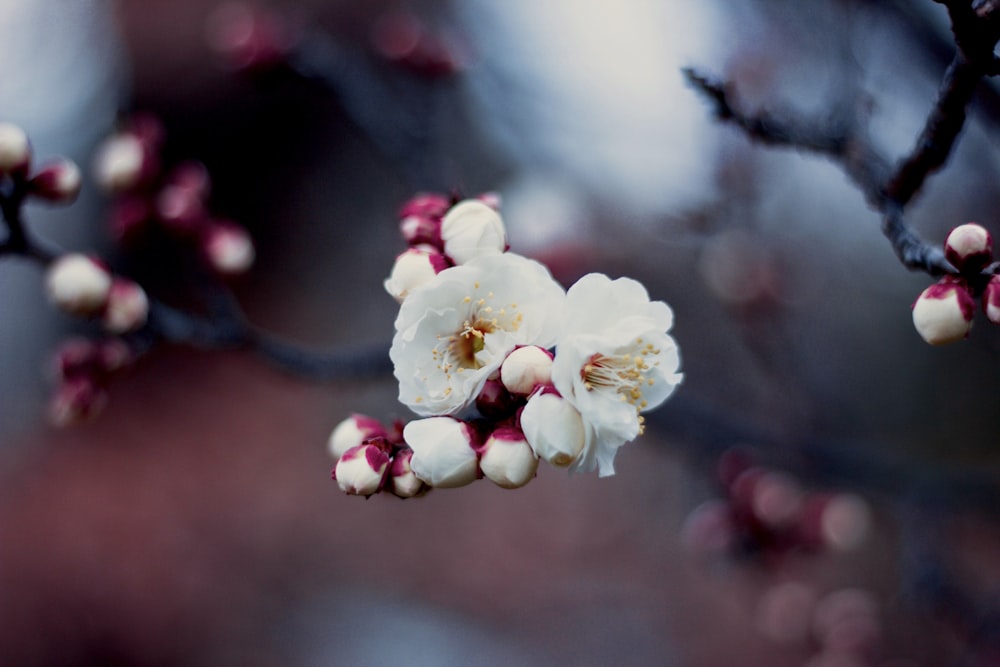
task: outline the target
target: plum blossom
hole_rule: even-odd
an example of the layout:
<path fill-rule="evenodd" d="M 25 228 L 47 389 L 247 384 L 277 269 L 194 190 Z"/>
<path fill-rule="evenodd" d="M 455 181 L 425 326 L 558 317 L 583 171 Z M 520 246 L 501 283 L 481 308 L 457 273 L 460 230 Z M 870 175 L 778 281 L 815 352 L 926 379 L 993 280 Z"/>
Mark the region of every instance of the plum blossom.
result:
<path fill-rule="evenodd" d="M 556 343 L 565 297 L 564 291 L 543 265 L 513 253 L 506 253 L 478 258 L 462 265 L 446 269 L 409 295 L 402 304 L 395 323 L 396 332 L 389 352 L 399 384 L 399 400 L 421 416 L 458 414 L 473 404 L 487 380 L 499 367 L 511 350 L 524 344 L 550 347 Z"/>
<path fill-rule="evenodd" d="M 679 353 L 675 342 L 668 332 L 672 325 L 673 316 L 669 307 L 661 301 L 650 301 L 645 289 L 639 282 L 626 278 L 612 280 L 603 274 L 587 274 L 567 291 L 565 313 L 552 371 L 552 381 L 557 391 L 580 412 L 587 432 L 585 448 L 570 470 L 585 472 L 598 469 L 600 477 L 614 474 L 613 461 L 617 448 L 644 432 L 642 413 L 658 406 L 671 394 L 683 377 L 679 372 Z"/>

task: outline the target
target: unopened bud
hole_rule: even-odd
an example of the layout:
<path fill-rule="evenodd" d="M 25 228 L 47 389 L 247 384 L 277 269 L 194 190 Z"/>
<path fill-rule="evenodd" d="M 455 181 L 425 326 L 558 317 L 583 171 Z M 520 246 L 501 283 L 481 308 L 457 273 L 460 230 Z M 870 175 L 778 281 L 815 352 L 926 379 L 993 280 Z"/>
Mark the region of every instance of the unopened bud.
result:
<path fill-rule="evenodd" d="M 537 346 L 526 346 L 517 348 L 510 353 L 503 362 L 500 369 L 500 377 L 504 385 L 511 393 L 519 395 L 530 395 L 538 386 L 551 384 L 551 371 L 553 363 L 553 356 L 549 351 Z"/>
<path fill-rule="evenodd" d="M 340 457 L 333 472 L 333 476 L 341 489 L 348 494 L 368 496 L 378 492 L 382 487 L 389 464 L 389 457 L 382 447 L 374 444 L 363 444 L 348 450 Z"/>
<path fill-rule="evenodd" d="M 586 441 L 586 431 L 581 415 L 573 405 L 556 393 L 540 391 L 530 397 L 521 414 L 520 424 L 528 443 L 537 456 L 556 466 L 567 467 L 577 460 L 582 452 Z"/>
<path fill-rule="evenodd" d="M 207 39 L 211 47 L 224 57 L 232 67 L 239 69 L 265 69 L 281 63 L 294 45 L 295 37 L 286 25 L 275 15 L 253 7 L 243 2 L 229 2 L 222 5 L 211 15 L 207 24 Z"/>
<path fill-rule="evenodd" d="M 61 256 L 49 266 L 46 276 L 46 290 L 49 300 L 56 306 L 65 312 L 79 316 L 93 316 L 102 312 L 107 302 L 112 280 L 108 272 L 90 258 L 81 254 L 72 253 Z"/>
<path fill-rule="evenodd" d="M 103 409 L 107 399 L 106 393 L 89 376 L 81 376 L 68 379 L 60 383 L 50 400 L 48 412 L 49 421 L 56 427 L 66 427 L 86 421 L 94 417 Z"/>
<path fill-rule="evenodd" d="M 483 417 L 497 421 L 502 420 L 513 415 L 519 405 L 519 401 L 505 388 L 499 379 L 491 378 L 485 382 L 476 399 L 475 404 L 477 409 Z"/>
<path fill-rule="evenodd" d="M 436 248 L 441 248 L 441 239 L 440 235 L 441 223 L 439 219 L 416 215 L 411 215 L 402 219 L 399 224 L 401 234 L 406 242 L 410 245 L 426 244 Z"/>
<path fill-rule="evenodd" d="M 995 324 L 1000 324 L 1000 276 L 994 275 L 989 280 L 983 292 L 982 301 L 984 311 L 989 321 Z"/>
<path fill-rule="evenodd" d="M 918 332 L 925 341 L 933 345 L 947 344 L 965 338 L 971 328 L 975 305 L 969 290 L 964 283 L 953 278 L 946 277 L 923 291 L 914 304 L 912 312 L 913 323 Z"/>
<path fill-rule="evenodd" d="M 978 272 L 992 261 L 992 238 L 988 231 L 980 225 L 975 223 L 967 223 L 954 228 L 947 237 L 944 247 L 946 259 L 962 273 Z"/>
<path fill-rule="evenodd" d="M 123 244 L 128 244 L 138 237 L 147 226 L 152 217 L 152 207 L 145 197 L 122 195 L 114 202 L 109 215 L 108 226 L 113 239 L 117 242 Z"/>
<path fill-rule="evenodd" d="M 45 165 L 30 179 L 29 184 L 32 194 L 53 203 L 70 203 L 76 199 L 81 189 L 81 173 L 79 167 L 71 160 L 64 158 L 58 158 Z"/>
<path fill-rule="evenodd" d="M 197 189 L 177 184 L 171 184 L 163 188 L 159 193 L 156 199 L 156 212 L 164 228 L 181 237 L 189 237 L 201 230 L 206 222 L 206 211 L 202 197 Z"/>
<path fill-rule="evenodd" d="M 458 203 L 447 212 L 442 220 L 441 229 L 441 238 L 445 254 L 457 264 L 462 264 L 477 257 L 503 253 L 507 248 L 507 243 L 505 226 L 498 212 L 483 202 L 475 199 Z"/>
<path fill-rule="evenodd" d="M 22 173 L 26 171 L 30 163 L 31 157 L 31 149 L 28 137 L 24 130 L 19 126 L 11 123 L 0 122 L 0 172 L 11 173 Z"/>
<path fill-rule="evenodd" d="M 447 259 L 440 253 L 426 249 L 410 248 L 399 255 L 396 259 L 389 277 L 384 282 L 385 290 L 398 301 L 402 302 L 414 290 L 433 279 L 437 274 L 448 267 Z"/>
<path fill-rule="evenodd" d="M 415 196 L 410 199 L 401 206 L 398 214 L 400 219 L 404 219 L 413 216 L 440 221 L 441 217 L 446 213 L 451 205 L 450 199 L 442 195 L 434 193 L 423 193 Z"/>
<path fill-rule="evenodd" d="M 468 424 L 450 417 L 430 417 L 409 422 L 403 429 L 404 441 L 414 451 L 409 465 L 417 477 L 432 487 L 451 488 L 467 485 L 478 477 L 478 458 L 474 448 L 475 442 L 474 434 Z"/>
<path fill-rule="evenodd" d="M 353 414 L 338 424 L 332 431 L 327 444 L 329 453 L 333 458 L 338 459 L 349 449 L 361 445 L 364 441 L 378 437 L 386 437 L 386 430 L 376 419 L 360 414 Z"/>
<path fill-rule="evenodd" d="M 408 448 L 403 448 L 394 455 L 390 465 L 390 473 L 392 493 L 401 498 L 409 498 L 417 496 L 425 492 L 429 488 L 414 473 L 411 466 L 411 461 L 413 454 L 412 450 Z"/>
<path fill-rule="evenodd" d="M 146 147 L 141 139 L 133 133 L 126 132 L 113 135 L 103 142 L 96 154 L 93 165 L 95 180 L 100 187 L 109 192 L 121 192 L 137 186 L 148 173 L 148 161 Z"/>
<path fill-rule="evenodd" d="M 208 263 L 217 273 L 228 276 L 237 275 L 245 272 L 252 266 L 255 259 L 255 248 L 252 240 L 246 230 L 238 225 L 231 223 L 215 223 L 206 232 L 202 240 L 202 249 Z"/>
<path fill-rule="evenodd" d="M 508 427 L 500 427 L 491 434 L 482 447 L 480 459 L 480 467 L 484 476 L 503 488 L 512 489 L 524 486 L 534 478 L 538 467 L 538 460 L 520 429 Z"/>
<path fill-rule="evenodd" d="M 57 380 L 64 381 L 70 378 L 95 374 L 100 364 L 99 358 L 98 345 L 92 341 L 84 338 L 75 338 L 66 341 L 61 344 L 52 356 L 52 373 Z"/>
<path fill-rule="evenodd" d="M 144 290 L 133 281 L 122 278 L 113 278 L 103 315 L 103 324 L 109 332 L 120 334 L 138 329 L 145 324 L 149 310 L 149 300 Z"/>
<path fill-rule="evenodd" d="M 136 360 L 136 352 L 120 338 L 107 338 L 97 343 L 97 361 L 100 369 L 105 375 L 117 373 L 131 365 Z"/>
<path fill-rule="evenodd" d="M 502 204 L 502 196 L 497 192 L 485 192 L 477 196 L 477 200 L 481 201 L 491 208 L 499 212 Z"/>

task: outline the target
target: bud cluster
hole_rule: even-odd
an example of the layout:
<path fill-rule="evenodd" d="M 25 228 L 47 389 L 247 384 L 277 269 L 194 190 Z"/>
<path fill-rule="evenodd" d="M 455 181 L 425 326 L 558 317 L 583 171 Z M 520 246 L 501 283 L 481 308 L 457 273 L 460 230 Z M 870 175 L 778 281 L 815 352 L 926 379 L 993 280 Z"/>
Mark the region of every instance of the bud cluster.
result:
<path fill-rule="evenodd" d="M 20 126 L 7 122 L 0 122 L 0 182 L 10 183 L 12 187 L 5 188 L 5 196 L 17 197 L 30 196 L 52 204 L 70 204 L 77 198 L 81 187 L 81 173 L 79 167 L 72 161 L 64 157 L 55 157 L 43 163 L 33 170 L 32 159 L 32 148 L 26 132 Z"/>
<path fill-rule="evenodd" d="M 99 259 L 78 253 L 68 253 L 58 257 L 50 263 L 46 271 L 45 280 L 46 293 L 51 303 L 64 312 L 75 316 L 100 319 L 108 333 L 121 334 L 136 330 L 145 324 L 149 310 L 149 300 L 144 290 L 136 283 L 126 278 L 113 275 Z"/>
<path fill-rule="evenodd" d="M 689 549 L 696 553 L 739 553 L 756 555 L 768 562 L 779 562 L 786 555 L 793 552 L 852 551 L 860 547 L 869 534 L 871 519 L 868 503 L 851 493 L 807 491 L 787 473 L 758 465 L 742 449 L 728 450 L 719 460 L 717 474 L 724 491 L 723 498 L 706 501 L 693 510 L 685 522 L 682 538 Z"/>
<path fill-rule="evenodd" d="M 948 235 L 944 244 L 945 257 L 958 272 L 944 277 L 921 293 L 912 307 L 912 318 L 916 330 L 925 341 L 933 345 L 942 345 L 966 338 L 971 329 L 978 299 L 989 321 L 995 324 L 1000 323 L 1000 276 L 994 275 L 992 237 L 986 229 L 975 223 L 967 223 L 954 228 Z"/>
<path fill-rule="evenodd" d="M 409 247 L 396 258 L 384 289 L 401 304 L 390 354 L 399 384 L 399 399 L 422 418 L 387 429 L 370 417 L 354 415 L 335 427 L 328 449 L 337 462 L 333 475 L 344 492 L 367 496 L 385 490 L 406 498 L 435 487 L 454 488 L 485 478 L 508 490 L 524 486 L 534 478 L 541 460 L 574 471 L 598 470 L 601 475 L 614 474 L 613 459 L 618 448 L 644 432 L 642 412 L 660 405 L 680 381 L 678 352 L 668 332 L 673 315 L 664 302 L 650 301 L 644 288 L 635 281 L 589 273 L 566 292 L 540 263 L 508 252 L 506 227 L 499 212 L 499 197 L 489 194 L 463 201 L 428 192 L 406 202 L 399 211 L 399 228 Z M 401 475 L 412 481 L 405 485 L 396 479 Z"/>
<path fill-rule="evenodd" d="M 167 171 L 163 170 L 159 156 L 163 138 L 163 128 L 157 119 L 146 115 L 136 115 L 122 128 L 103 142 L 95 156 L 93 168 L 97 184 L 114 197 L 110 226 L 112 235 L 118 242 L 127 243 L 134 241 L 154 227 L 164 231 L 173 238 L 193 246 L 202 257 L 209 268 L 219 275 L 228 276 L 243 273 L 251 267 L 255 257 L 254 245 L 247 231 L 237 223 L 214 216 L 208 209 L 211 180 L 206 168 L 200 163 L 192 161 L 182 163 Z"/>
<path fill-rule="evenodd" d="M 53 355 L 51 365 L 56 388 L 49 402 L 49 418 L 54 425 L 62 427 L 80 423 L 97 415 L 106 403 L 108 383 L 133 364 L 135 356 L 131 348 L 119 338 L 109 338 L 104 340 L 72 339 L 62 344 Z"/>

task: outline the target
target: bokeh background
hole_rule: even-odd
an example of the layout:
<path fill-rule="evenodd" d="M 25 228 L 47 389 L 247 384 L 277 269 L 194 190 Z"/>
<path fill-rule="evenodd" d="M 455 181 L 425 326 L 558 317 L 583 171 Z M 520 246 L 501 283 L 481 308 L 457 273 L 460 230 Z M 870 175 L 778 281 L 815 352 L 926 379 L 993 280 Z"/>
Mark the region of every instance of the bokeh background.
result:
<path fill-rule="evenodd" d="M 745 104 L 834 119 L 863 107 L 876 145 L 895 156 L 912 148 L 951 52 L 946 12 L 935 2 L 839 0 L 635 0 L 614 4 L 589 0 L 421 2 L 298 0 L 269 6 L 309 43 L 326 45 L 309 60 L 322 82 L 275 71 L 252 77 L 235 71 L 209 45 L 221 2 L 5 0 L 0 7 L 0 109 L 30 132 L 38 155 L 70 154 L 85 166 L 121 111 L 153 111 L 165 123 L 167 160 L 201 159 L 213 174 L 212 209 L 247 225 L 257 242 L 257 265 L 233 289 L 253 323 L 311 348 L 389 342 L 396 306 L 380 285 L 401 248 L 395 211 L 420 190 L 501 193 L 513 250 L 544 259 L 565 285 L 589 270 L 635 277 L 674 308 L 685 383 L 651 421 L 645 437 L 619 452 L 616 477 L 601 479 L 545 468 L 521 491 L 504 491 L 485 482 L 412 500 L 347 498 L 330 480 L 325 438 L 351 412 L 405 419 L 391 375 L 318 384 L 283 373 L 248 353 L 159 346 L 113 386 L 108 408 L 93 422 L 58 431 L 45 423 L 47 354 L 66 334 L 94 332 L 45 305 L 38 266 L 10 258 L 0 269 L 0 665 L 606 665 L 917 666 L 994 664 L 997 568 L 997 332 L 981 317 L 968 340 L 945 349 L 928 348 L 911 328 L 909 306 L 931 279 L 903 270 L 879 231 L 879 222 L 837 167 L 818 157 L 760 147 L 716 121 L 679 74 L 688 65 L 732 80 Z M 849 492 L 864 510 L 851 516 L 863 539 L 851 551 L 781 552 L 742 545 L 722 554 L 690 527 L 701 503 L 725 493 L 715 472 L 720 454 L 737 447 L 817 493 Z M 996 92 L 985 85 L 948 169 L 931 179 L 909 217 L 931 241 L 970 219 L 994 229 L 1000 192 Z M 81 200 L 69 209 L 28 208 L 32 229 L 71 248 L 102 252 L 168 296 L 189 285 L 155 254 L 130 258 L 110 243 L 104 223 L 108 203 L 87 180 Z M 379 37 L 403 16 L 449 47 L 462 71 L 444 78 L 413 71 L 378 52 Z M 823 604 L 845 590 L 870 611 L 848 634 L 865 635 L 863 652 L 833 651 L 823 637 Z"/>

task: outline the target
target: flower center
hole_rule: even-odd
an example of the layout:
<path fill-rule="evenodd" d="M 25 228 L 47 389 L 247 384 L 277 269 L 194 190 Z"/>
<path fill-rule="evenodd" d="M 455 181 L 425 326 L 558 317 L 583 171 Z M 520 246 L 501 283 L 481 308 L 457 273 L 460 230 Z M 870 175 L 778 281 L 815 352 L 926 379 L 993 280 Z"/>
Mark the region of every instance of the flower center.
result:
<path fill-rule="evenodd" d="M 485 347 L 485 336 L 498 331 L 514 332 L 520 328 L 523 318 L 516 303 L 494 306 L 494 292 L 488 292 L 485 297 L 477 298 L 472 295 L 464 297 L 463 302 L 469 308 L 467 317 L 459 330 L 448 336 L 438 335 L 440 342 L 432 352 L 432 356 L 437 365 L 437 369 L 443 372 L 450 382 L 452 372 L 461 373 L 467 370 L 476 370 L 489 363 L 476 357 Z M 480 286 L 478 282 L 473 285 L 477 291 Z"/>
<path fill-rule="evenodd" d="M 647 407 L 648 403 L 643 396 L 644 389 L 655 384 L 654 378 L 650 376 L 652 369 L 659 365 L 659 361 L 650 359 L 657 357 L 662 351 L 650 343 L 645 343 L 640 338 L 623 353 L 614 355 L 593 354 L 580 370 L 580 377 L 587 392 L 600 391 L 611 391 L 618 394 L 620 400 L 634 406 L 637 414 Z M 644 429 L 643 424 L 644 418 L 640 416 L 640 434 Z"/>

